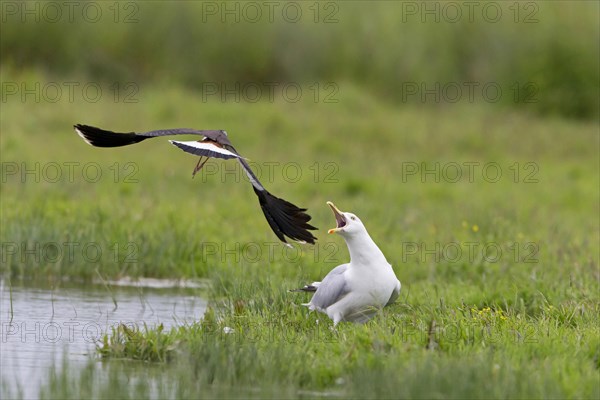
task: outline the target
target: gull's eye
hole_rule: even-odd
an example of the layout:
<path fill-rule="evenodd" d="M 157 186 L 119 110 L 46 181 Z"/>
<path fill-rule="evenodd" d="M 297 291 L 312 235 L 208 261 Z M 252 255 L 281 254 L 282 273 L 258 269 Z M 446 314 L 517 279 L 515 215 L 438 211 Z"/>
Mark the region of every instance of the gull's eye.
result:
<path fill-rule="evenodd" d="M 353 216 L 352 215 L 351 220 L 355 220 L 357 219 Z"/>

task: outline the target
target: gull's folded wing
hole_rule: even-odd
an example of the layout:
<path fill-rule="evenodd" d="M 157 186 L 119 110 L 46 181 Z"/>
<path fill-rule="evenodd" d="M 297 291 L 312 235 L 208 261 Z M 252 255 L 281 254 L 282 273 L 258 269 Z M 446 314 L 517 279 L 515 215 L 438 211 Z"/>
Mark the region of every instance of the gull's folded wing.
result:
<path fill-rule="evenodd" d="M 310 304 L 316 308 L 323 311 L 340 300 L 349 293 L 346 279 L 344 274 L 348 268 L 349 264 L 342 264 L 331 270 L 322 281 L 312 299 Z"/>

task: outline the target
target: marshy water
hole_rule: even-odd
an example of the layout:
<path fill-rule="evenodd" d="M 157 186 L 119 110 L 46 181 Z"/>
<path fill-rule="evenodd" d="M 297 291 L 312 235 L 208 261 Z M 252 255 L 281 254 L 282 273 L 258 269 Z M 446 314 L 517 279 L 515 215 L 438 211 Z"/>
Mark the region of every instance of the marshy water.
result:
<path fill-rule="evenodd" d="M 111 333 L 111 328 L 120 324 L 143 328 L 145 324 L 150 327 L 162 324 L 166 329 L 202 319 L 207 303 L 201 296 L 199 288 L 173 288 L 170 282 L 162 281 L 123 282 L 104 285 L 80 286 L 64 283 L 51 287 L 9 285 L 7 281 L 0 279 L 0 381 L 2 392 L 24 398 L 37 398 L 41 388 L 48 384 L 47 380 L 53 367 L 60 368 L 66 356 L 70 368 L 81 368 L 96 356 L 96 346 L 106 333 Z"/>

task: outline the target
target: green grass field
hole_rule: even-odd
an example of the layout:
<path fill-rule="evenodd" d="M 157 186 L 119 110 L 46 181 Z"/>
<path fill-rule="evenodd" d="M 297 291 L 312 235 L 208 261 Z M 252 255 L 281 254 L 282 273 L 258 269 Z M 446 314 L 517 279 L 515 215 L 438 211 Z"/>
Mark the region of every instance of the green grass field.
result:
<path fill-rule="evenodd" d="M 339 82 L 338 103 L 317 103 L 308 95 L 295 104 L 279 99 L 254 103 L 204 102 L 199 94 L 174 87 L 142 85 L 134 105 L 115 101 L 106 95 L 97 103 L 60 101 L 56 103 L 11 100 L 2 104 L 1 136 L 2 172 L 1 208 L 2 276 L 13 282 L 112 279 L 128 276 L 211 280 L 211 308 L 202 321 L 171 331 L 114 331 L 98 349 L 106 361 L 78 371 L 56 369 L 42 397 L 218 397 L 308 397 L 531 398 L 598 398 L 600 358 L 599 319 L 599 140 L 597 123 L 530 114 L 483 104 L 424 106 L 386 103 L 347 82 Z M 74 122 L 123 131 L 179 127 L 226 129 L 238 150 L 261 168 L 264 185 L 273 193 L 308 209 L 317 228 L 318 245 L 285 250 L 269 229 L 249 184 L 231 164 L 214 162 L 204 174 L 190 178 L 196 160 L 160 139 L 127 148 L 109 150 L 89 147 L 72 130 Z M 349 257 L 342 237 L 326 234 L 335 222 L 325 202 L 329 200 L 359 216 L 392 265 L 403 286 L 399 300 L 366 325 L 340 324 L 334 331 L 327 317 L 309 312 L 299 305 L 309 298 L 287 290 L 320 278 Z M 14 80 L 51 80 L 38 72 L 29 71 Z M 104 381 L 96 377 L 100 370 L 108 375 Z"/>

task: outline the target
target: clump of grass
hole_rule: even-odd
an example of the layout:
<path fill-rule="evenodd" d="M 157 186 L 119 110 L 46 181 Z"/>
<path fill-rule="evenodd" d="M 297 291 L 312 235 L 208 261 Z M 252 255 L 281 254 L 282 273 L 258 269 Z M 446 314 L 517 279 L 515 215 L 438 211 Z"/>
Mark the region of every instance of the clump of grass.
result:
<path fill-rule="evenodd" d="M 155 361 L 160 362 L 169 360 L 176 347 L 175 334 L 163 334 L 164 325 L 160 324 L 157 328 L 149 329 L 145 324 L 143 330 L 137 327 L 129 327 L 123 324 L 120 324 L 115 327 L 111 327 L 111 332 L 104 335 L 102 340 L 102 344 L 98 346 L 98 352 L 102 357 L 123 358 L 128 358 L 136 360 L 151 361 Z"/>

